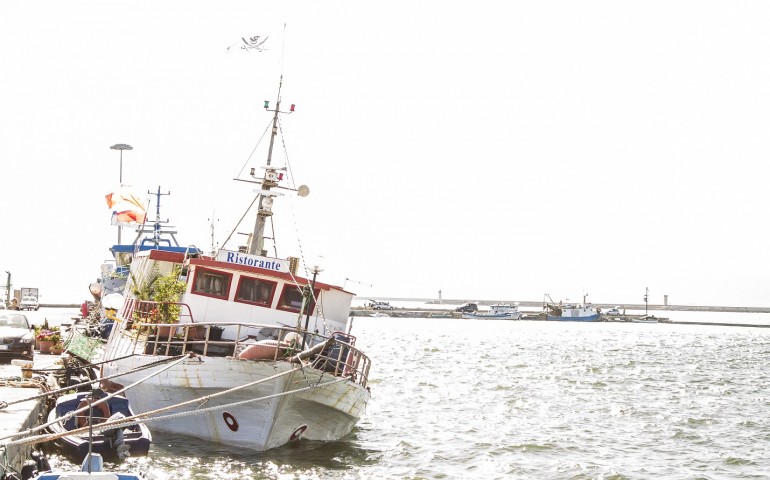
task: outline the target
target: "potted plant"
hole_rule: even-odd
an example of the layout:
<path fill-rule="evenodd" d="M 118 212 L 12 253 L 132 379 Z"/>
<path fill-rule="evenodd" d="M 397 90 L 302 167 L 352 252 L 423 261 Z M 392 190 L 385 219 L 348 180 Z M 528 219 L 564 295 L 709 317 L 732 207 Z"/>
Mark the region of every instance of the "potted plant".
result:
<path fill-rule="evenodd" d="M 55 343 L 60 342 L 61 338 L 59 332 L 59 327 L 53 327 L 50 329 L 42 329 L 36 337 L 36 341 L 38 342 L 40 353 L 50 353 L 51 349 Z"/>
<path fill-rule="evenodd" d="M 38 338 L 42 330 L 42 326 L 38 325 L 34 325 L 33 328 L 34 345 L 34 349 L 39 351 L 40 347 L 39 342 L 40 342 L 39 338 Z"/>
<path fill-rule="evenodd" d="M 184 292 L 186 288 L 186 282 L 180 280 L 181 266 L 176 266 L 172 271 L 155 279 L 153 283 L 153 291 L 152 300 L 157 302 L 155 307 L 150 313 L 149 319 L 151 323 L 163 324 L 170 325 L 165 328 L 159 326 L 157 334 L 159 338 L 167 338 L 172 335 L 176 331 L 176 327 L 171 325 L 177 324 L 181 308 L 177 303 Z"/>
<path fill-rule="evenodd" d="M 131 273 L 131 293 L 140 302 L 136 310 L 134 310 L 132 323 L 177 324 L 181 307 L 176 304 L 186 288 L 186 282 L 180 280 L 181 266 L 175 266 L 173 270 L 163 275 L 159 273 L 156 266 L 152 273 L 140 281 Z M 176 327 L 157 327 L 158 336 L 168 337 L 176 331 Z M 130 327 L 140 333 L 145 333 L 145 326 L 139 327 L 134 325 Z"/>
<path fill-rule="evenodd" d="M 50 350 L 50 353 L 56 355 L 61 355 L 64 351 L 64 345 L 61 340 L 60 338 L 59 340 L 55 341 Z"/>

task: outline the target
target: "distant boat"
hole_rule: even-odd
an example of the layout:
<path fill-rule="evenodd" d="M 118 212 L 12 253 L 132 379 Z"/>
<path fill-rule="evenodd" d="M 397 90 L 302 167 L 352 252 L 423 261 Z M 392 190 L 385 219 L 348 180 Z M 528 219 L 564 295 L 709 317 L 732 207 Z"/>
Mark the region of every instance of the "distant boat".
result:
<path fill-rule="evenodd" d="M 658 323 L 658 319 L 653 315 L 648 315 L 648 306 L 649 290 L 646 286 L 645 293 L 643 298 L 645 303 L 645 315 L 639 318 L 633 318 L 630 320 L 634 323 Z"/>
<path fill-rule="evenodd" d="M 517 320 L 521 318 L 522 314 L 518 309 L 518 305 L 502 304 L 494 304 L 489 306 L 489 310 L 485 312 L 481 311 L 463 313 L 462 318 L 467 319 L 484 319 Z"/>
<path fill-rule="evenodd" d="M 632 317 L 631 322 L 636 323 L 658 323 L 658 318 L 654 316 L 650 315 L 646 315 L 639 318 L 633 318 Z"/>
<path fill-rule="evenodd" d="M 546 319 L 554 321 L 576 321 L 593 322 L 601 320 L 601 316 L 597 309 L 585 301 L 586 295 L 584 295 L 583 304 L 562 304 L 562 301 L 557 304 L 553 302 L 547 303 L 543 306 L 546 310 Z M 546 297 L 550 300 L 550 296 L 546 293 Z"/>

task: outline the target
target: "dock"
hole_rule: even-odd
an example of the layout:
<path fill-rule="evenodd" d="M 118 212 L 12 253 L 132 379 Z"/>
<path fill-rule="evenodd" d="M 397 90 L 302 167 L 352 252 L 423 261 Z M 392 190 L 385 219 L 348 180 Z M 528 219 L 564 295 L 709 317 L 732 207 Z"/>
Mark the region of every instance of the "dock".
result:
<path fill-rule="evenodd" d="M 0 437 L 7 437 L 36 426 L 40 424 L 40 417 L 45 414 L 46 408 L 45 399 L 39 399 L 14 403 L 40 394 L 45 387 L 50 390 L 57 387 L 51 383 L 51 376 L 33 375 L 30 379 L 22 378 L 22 370 L 21 366 L 10 363 L 0 365 L 0 399 L 9 405 L 0 410 Z M 33 450 L 33 446 L 25 445 L 14 445 L 9 447 L 6 459 L 9 465 L 17 471 L 20 471 L 25 461 L 30 459 L 30 455 Z M 61 355 L 49 355 L 37 353 L 33 365 L 33 369 L 43 369 L 54 368 L 56 361 L 60 359 Z M 5 474 L 4 467 L 0 463 L 0 476 Z"/>
<path fill-rule="evenodd" d="M 747 313 L 770 313 L 770 307 L 740 306 L 714 306 L 692 305 L 661 304 L 627 303 L 601 303 L 591 302 L 592 306 L 605 310 L 618 307 L 622 310 L 644 311 L 642 310 L 669 311 L 712 312 Z M 512 304 L 517 304 L 521 307 L 534 308 L 543 308 L 544 301 L 512 300 L 454 299 L 418 298 L 396 297 L 377 297 L 371 296 L 366 299 L 390 302 L 414 302 L 435 305 L 446 305 L 447 312 L 464 303 L 476 303 L 481 306 L 501 303 Z"/>
<path fill-rule="evenodd" d="M 392 317 L 431 318 L 462 318 L 462 312 L 456 312 L 455 308 L 465 303 L 477 303 L 480 307 L 496 304 L 516 304 L 520 307 L 528 308 L 536 310 L 522 310 L 523 315 L 521 320 L 546 320 L 542 309 L 543 301 L 495 300 L 451 300 L 442 300 L 418 298 L 384 297 L 366 297 L 372 300 L 387 302 L 394 306 L 393 310 L 373 310 L 367 307 L 352 307 L 350 313 L 351 317 L 366 317 L 386 315 Z M 699 321 L 678 321 L 667 318 L 664 312 L 711 312 L 734 313 L 770 313 L 770 307 L 734 306 L 705 306 L 683 305 L 600 303 L 590 304 L 604 312 L 613 308 L 619 308 L 621 315 L 609 317 L 603 314 L 602 321 L 623 323 L 630 322 L 645 316 L 636 312 L 643 312 L 647 310 L 649 314 L 658 317 L 658 323 L 691 325 L 770 328 L 770 324 L 750 323 L 709 322 Z M 426 304 L 425 306 L 399 307 L 398 303 Z M 636 313 L 625 313 L 628 311 Z"/>

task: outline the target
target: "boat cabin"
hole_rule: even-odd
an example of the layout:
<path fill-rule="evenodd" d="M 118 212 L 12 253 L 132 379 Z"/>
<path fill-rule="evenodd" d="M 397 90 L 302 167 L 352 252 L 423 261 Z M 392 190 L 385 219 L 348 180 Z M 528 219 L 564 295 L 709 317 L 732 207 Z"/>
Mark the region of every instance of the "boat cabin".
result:
<path fill-rule="evenodd" d="M 186 306 L 178 319 L 180 323 L 242 323 L 279 326 L 306 325 L 309 331 L 328 336 L 337 331 L 345 331 L 353 295 L 339 287 L 315 281 L 313 295 L 308 299 L 309 305 L 303 310 L 304 292 L 313 283 L 295 274 L 297 262 L 238 254 L 237 261 L 229 261 L 221 255 L 215 258 L 202 256 L 191 258 L 182 253 L 159 250 L 138 253 L 133 260 L 129 283 L 142 282 L 154 274 L 166 274 L 173 271 L 176 265 L 183 267 L 180 279 L 186 282 L 186 288 L 178 303 Z M 125 311 L 132 306 L 128 301 L 124 307 L 124 316 L 130 317 L 132 312 Z M 225 326 L 225 334 L 235 335 L 239 332 L 228 332 Z M 126 292 L 132 291 L 129 284 Z"/>

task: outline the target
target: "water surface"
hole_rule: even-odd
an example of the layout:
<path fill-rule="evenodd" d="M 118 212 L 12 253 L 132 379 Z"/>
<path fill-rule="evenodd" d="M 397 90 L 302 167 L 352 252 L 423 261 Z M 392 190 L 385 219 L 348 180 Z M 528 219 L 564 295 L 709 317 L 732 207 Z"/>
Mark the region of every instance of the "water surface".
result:
<path fill-rule="evenodd" d="M 189 438 L 156 434 L 150 457 L 131 459 L 129 463 L 162 479 L 329 479 L 388 478 L 419 479 L 459 478 L 638 479 L 766 479 L 770 470 L 770 378 L 766 372 L 770 351 L 770 329 L 725 326 L 394 318 L 356 318 L 353 333 L 374 362 L 371 374 L 372 399 L 362 421 L 350 437 L 331 443 L 306 442 L 260 453 L 201 443 Z"/>

